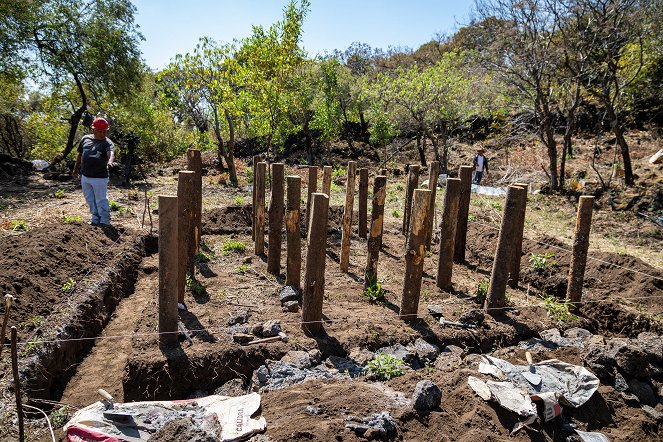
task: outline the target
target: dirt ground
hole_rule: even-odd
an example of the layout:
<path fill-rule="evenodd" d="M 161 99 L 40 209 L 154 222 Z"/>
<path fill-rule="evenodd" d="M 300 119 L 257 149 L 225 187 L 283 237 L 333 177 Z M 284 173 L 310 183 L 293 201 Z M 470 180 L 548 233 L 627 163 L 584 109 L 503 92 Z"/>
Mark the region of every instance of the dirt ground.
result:
<path fill-rule="evenodd" d="M 571 423 L 581 429 L 603 432 L 613 440 L 657 440 L 661 422 L 626 400 L 611 385 L 602 385 L 592 399 L 579 409 L 565 408 L 564 421 L 538 422 L 514 437 L 508 437 L 517 416 L 479 398 L 467 385 L 467 377 L 476 373 L 475 353 L 494 353 L 512 362 L 525 363 L 524 351 L 511 347 L 550 328 L 582 327 L 602 336 L 634 337 L 643 330 L 663 334 L 663 268 L 659 227 L 631 212 L 612 212 L 607 195 L 599 199 L 594 221 L 580 317 L 558 321 L 549 317 L 541 296 L 564 294 L 576 206 L 573 197 L 530 195 L 521 264 L 521 285 L 508 291 L 510 309 L 473 330 L 440 326 L 427 307 L 440 306 L 446 319 L 457 322 L 464 313 L 481 308 L 477 293 L 479 284 L 489 279 L 499 228 L 503 199 L 472 194 L 466 262 L 453 268 L 453 290 L 446 292 L 435 287 L 438 248 L 435 241 L 425 261 L 418 320 L 408 324 L 397 318 L 403 285 L 405 237 L 400 233 L 405 177 L 393 175 L 404 166 L 395 162 L 390 167 L 384 233 L 378 276 L 386 293 L 385 303 L 370 303 L 362 294 L 367 241 L 353 234 L 349 273 L 339 271 L 340 237 L 339 223 L 344 192 L 343 173 L 336 175 L 331 198 L 332 207 L 327 245 L 323 333 L 312 339 L 300 330 L 300 313 L 282 311 L 278 295 L 285 273 L 285 236 L 281 261 L 282 275 L 269 275 L 265 256 L 255 256 L 247 216 L 251 196 L 247 188 L 246 163 L 238 162 L 238 173 L 243 181 L 237 189 L 223 184 L 227 178 L 209 168 L 203 180 L 203 249 L 211 259 L 197 265 L 196 278 L 205 289 L 200 293 L 186 292 L 186 310 L 179 315 L 194 340 L 191 346 L 182 338 L 178 350 L 162 353 L 157 344 L 158 258 L 145 238 L 157 227 L 156 194 L 175 194 L 177 169 L 183 166 L 181 159 L 153 172 L 146 182 L 128 190 L 112 186 L 109 195 L 120 207 L 113 214 L 114 228 L 106 230 L 86 225 L 86 206 L 75 183 L 49 181 L 36 174 L 3 185 L 0 202 L 9 208 L 0 212 L 5 229 L 0 232 L 0 289 L 17 297 L 8 323 L 19 327 L 19 339 L 40 338 L 39 330 L 59 326 L 50 322 L 52 312 L 88 286 L 77 282 L 94 280 L 142 241 L 148 255 L 138 264 L 136 281 L 119 302 L 88 355 L 71 369 L 51 413 L 67 414 L 100 399 L 95 390 L 102 387 L 119 400 L 178 399 L 209 393 L 238 377 L 247 389 L 255 369 L 271 360 L 278 360 L 291 350 L 320 350 L 323 356 L 347 357 L 355 349 L 375 350 L 398 343 L 407 344 L 420 337 L 442 348 L 453 344 L 463 350 L 462 363 L 452 367 L 425 367 L 385 382 L 354 380 L 312 381 L 262 393 L 262 413 L 267 423 L 266 441 L 365 440 L 345 427 L 347 415 L 364 417 L 387 410 L 398 424 L 397 440 L 447 440 L 451 441 L 506 440 L 563 441 L 571 434 L 562 424 Z M 244 310 L 249 313 L 248 325 L 279 319 L 289 342 L 244 346 L 234 343 L 228 320 Z M 431 379 L 443 390 L 440 407 L 422 415 L 407 404 L 419 379 Z M 564 347 L 533 354 L 537 362 L 551 357 L 582 366 L 581 350 Z M 15 440 L 10 390 L 4 390 L 2 439 Z M 555 266 L 542 273 L 532 270 L 528 260 L 532 254 L 554 253 Z M 49 440 L 42 418 L 28 421 L 32 440 Z M 26 219 L 30 230 L 24 233 L 7 230 L 9 220 Z M 224 244 L 236 240 L 247 246 L 244 252 L 224 253 Z M 303 196 L 308 182 L 305 169 L 292 165 L 286 173 L 301 175 Z M 644 150 L 633 153 L 640 170 L 648 170 Z M 438 188 L 436 203 L 440 217 L 444 191 Z M 496 162 L 492 183 L 499 184 L 500 162 Z M 305 407 L 316 406 L 322 411 L 312 416 Z M 3 370 L 3 385 L 9 384 L 9 370 Z M 8 352 L 3 352 L 1 364 L 8 368 Z M 471 153 L 457 151 L 455 162 Z M 64 222 L 64 217 L 80 217 L 82 221 Z M 306 255 L 306 240 L 302 239 L 302 253 Z M 47 409 L 53 404 L 32 403 Z M 63 188 L 61 199 L 52 195 Z M 63 441 L 61 429 L 55 433 Z"/>

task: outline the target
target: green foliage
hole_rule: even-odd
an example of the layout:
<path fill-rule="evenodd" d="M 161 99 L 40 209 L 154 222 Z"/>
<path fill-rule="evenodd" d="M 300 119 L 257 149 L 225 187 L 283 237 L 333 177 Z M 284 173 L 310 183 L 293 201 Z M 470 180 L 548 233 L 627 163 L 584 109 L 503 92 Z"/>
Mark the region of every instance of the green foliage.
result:
<path fill-rule="evenodd" d="M 82 220 L 81 216 L 75 215 L 64 215 L 63 218 L 63 222 L 66 223 L 73 223 L 82 222 Z"/>
<path fill-rule="evenodd" d="M 204 263 L 209 262 L 215 258 L 216 256 L 214 251 L 212 250 L 206 251 L 200 250 L 199 252 L 195 254 L 194 258 L 196 262 L 200 263 Z"/>
<path fill-rule="evenodd" d="M 555 269 L 558 265 L 557 261 L 553 259 L 556 255 L 553 253 L 546 253 L 544 254 L 531 254 L 531 255 L 528 261 L 533 270 L 540 273 L 550 269 Z"/>
<path fill-rule="evenodd" d="M 252 185 L 254 173 L 253 175 L 253 169 L 249 167 L 248 166 L 245 170 L 244 175 L 245 173 L 245 182 Z"/>
<path fill-rule="evenodd" d="M 368 374 L 373 376 L 380 381 L 386 381 L 404 374 L 403 361 L 394 357 L 394 356 L 384 353 L 380 353 L 369 362 L 365 370 Z"/>
<path fill-rule="evenodd" d="M 345 168 L 341 167 L 335 167 L 337 168 L 333 168 L 332 175 L 335 178 L 345 178 L 347 174 L 347 172 Z"/>
<path fill-rule="evenodd" d="M 16 219 L 18 220 L 12 220 L 7 223 L 9 229 L 13 231 L 21 231 L 23 232 L 28 231 L 28 225 L 26 221 L 21 219 Z"/>
<path fill-rule="evenodd" d="M 235 205 L 244 205 L 244 197 L 240 196 L 236 196 L 234 201 Z"/>
<path fill-rule="evenodd" d="M 19 329 L 24 330 L 34 330 L 40 327 L 45 323 L 46 319 L 41 315 L 37 315 L 28 318 L 23 322 L 19 324 Z"/>
<path fill-rule="evenodd" d="M 497 201 L 489 201 L 488 205 L 492 208 L 498 210 L 502 210 L 503 206 L 503 205 L 501 202 Z"/>
<path fill-rule="evenodd" d="M 367 298 L 371 302 L 384 302 L 384 292 L 380 284 L 377 280 L 377 276 L 367 273 L 365 275 L 366 283 L 367 281 L 366 287 L 362 293 L 363 296 Z"/>
<path fill-rule="evenodd" d="M 400 218 L 400 213 L 397 209 L 393 209 L 391 213 L 392 216 L 396 218 Z"/>
<path fill-rule="evenodd" d="M 250 264 L 246 263 L 247 264 L 243 264 L 238 267 L 238 272 L 239 274 L 243 274 L 247 273 L 250 269 Z"/>
<path fill-rule="evenodd" d="M 65 190 L 63 189 L 59 189 L 53 193 L 52 196 L 55 198 L 64 198 L 65 196 Z"/>
<path fill-rule="evenodd" d="M 484 303 L 488 292 L 489 286 L 489 282 L 490 281 L 486 280 L 478 283 L 475 290 L 475 299 L 477 303 L 482 304 Z"/>
<path fill-rule="evenodd" d="M 65 405 L 54 410 L 50 414 L 50 421 L 53 429 L 57 429 L 61 428 L 69 421 L 71 413 L 69 407 Z"/>
<path fill-rule="evenodd" d="M 70 278 L 61 286 L 60 291 L 63 293 L 67 293 L 71 291 L 76 285 L 76 281 L 74 278 Z"/>
<path fill-rule="evenodd" d="M 206 289 L 204 285 L 203 285 L 193 277 L 187 273 L 185 282 L 186 288 L 188 288 L 194 296 L 201 296 L 206 293 Z"/>
<path fill-rule="evenodd" d="M 470 214 L 468 214 L 468 221 L 471 222 L 478 220 L 476 219 L 478 218 L 474 215 Z"/>
<path fill-rule="evenodd" d="M 234 241 L 230 240 L 232 241 L 228 241 L 223 244 L 223 255 L 225 256 L 231 253 L 231 252 L 238 253 L 242 253 L 246 251 L 246 245 L 240 241 Z"/>
<path fill-rule="evenodd" d="M 387 198 L 387 202 L 389 202 L 389 203 L 398 201 L 398 194 L 392 189 L 391 188 L 388 192 Z"/>
<path fill-rule="evenodd" d="M 396 190 L 400 192 L 404 191 L 404 185 L 403 187 L 402 183 L 397 183 L 396 188 Z"/>
<path fill-rule="evenodd" d="M 544 308 L 547 312 L 549 317 L 556 321 L 560 323 L 566 322 L 574 317 L 570 310 L 572 304 L 568 298 L 561 300 L 554 296 L 550 295 L 544 297 Z"/>
<path fill-rule="evenodd" d="M 123 206 L 120 205 L 120 204 L 113 200 L 109 200 L 109 204 L 111 212 L 116 212 L 120 215 L 123 215 L 132 213 L 131 208 Z"/>

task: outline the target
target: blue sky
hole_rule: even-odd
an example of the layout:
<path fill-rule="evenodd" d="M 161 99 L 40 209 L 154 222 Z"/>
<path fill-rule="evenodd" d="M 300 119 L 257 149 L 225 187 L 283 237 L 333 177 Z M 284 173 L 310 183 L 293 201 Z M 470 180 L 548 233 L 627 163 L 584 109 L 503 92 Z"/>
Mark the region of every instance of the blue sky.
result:
<path fill-rule="evenodd" d="M 406 46 L 414 49 L 435 37 L 436 33 L 452 33 L 460 26 L 468 22 L 473 0 L 311 0 L 311 8 L 304 22 L 303 45 L 311 56 L 336 49 L 344 49 L 354 42 L 368 43 L 371 47 L 386 49 L 390 46 Z M 281 19 L 287 0 L 132 0 L 137 9 L 136 20 L 145 39 L 140 46 L 147 65 L 154 69 L 162 69 L 176 54 L 192 51 L 200 37 L 208 36 L 220 42 L 226 42 L 250 36 L 252 25 L 262 25 L 266 27 Z"/>

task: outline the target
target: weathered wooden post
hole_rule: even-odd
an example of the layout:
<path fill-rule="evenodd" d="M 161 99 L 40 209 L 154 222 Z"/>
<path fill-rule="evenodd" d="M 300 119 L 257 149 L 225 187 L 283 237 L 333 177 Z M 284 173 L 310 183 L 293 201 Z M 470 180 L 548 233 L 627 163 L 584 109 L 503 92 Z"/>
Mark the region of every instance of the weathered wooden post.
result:
<path fill-rule="evenodd" d="M 410 218 L 411 214 L 412 202 L 414 191 L 418 186 L 419 166 L 417 165 L 408 165 L 408 176 L 406 194 L 405 202 L 405 206 L 403 215 L 402 234 L 407 235 L 409 231 Z"/>
<path fill-rule="evenodd" d="M 266 162 L 261 162 L 257 164 L 256 173 L 256 217 L 255 221 L 256 229 L 254 250 L 256 255 L 260 255 L 264 253 L 264 236 L 265 214 L 265 182 Z"/>
<path fill-rule="evenodd" d="M 178 209 L 178 197 L 160 195 L 158 199 L 159 221 L 159 244 L 158 248 L 159 258 L 159 321 L 158 328 L 160 347 L 171 347 L 177 344 L 178 290 Z"/>
<path fill-rule="evenodd" d="M 358 236 L 361 238 L 367 238 L 367 210 L 368 188 L 368 168 L 359 168 L 359 192 L 358 199 L 359 197 L 358 210 Z"/>
<path fill-rule="evenodd" d="M 308 187 L 307 196 L 306 217 L 307 219 L 306 224 L 306 228 L 308 231 L 309 224 L 308 219 L 310 218 L 311 214 L 312 194 L 317 192 L 318 168 L 317 166 L 308 166 Z"/>
<path fill-rule="evenodd" d="M 18 366 L 18 354 L 17 345 L 18 341 L 17 336 L 17 330 L 15 326 L 12 326 L 10 330 L 11 342 L 11 357 L 12 369 L 14 384 L 15 396 L 19 430 L 19 441 L 24 442 L 24 422 L 21 392 L 20 380 Z M 2 345 L 4 345 L 3 341 Z"/>
<path fill-rule="evenodd" d="M 351 239 L 352 231 L 351 232 L 354 203 L 354 196 L 356 176 L 356 161 L 348 161 L 347 174 L 346 193 L 344 210 L 342 222 L 342 235 L 340 261 L 340 270 L 343 272 L 348 272 L 349 268 Z"/>
<path fill-rule="evenodd" d="M 589 236 L 591 225 L 593 204 L 594 200 L 594 196 L 581 196 L 578 203 L 578 207 L 574 241 L 572 251 L 572 257 L 568 274 L 567 297 L 574 304 L 574 308 L 577 310 L 577 303 L 581 303 L 585 268 L 589 243 Z"/>
<path fill-rule="evenodd" d="M 511 288 L 517 288 L 519 279 L 521 257 L 522 255 L 522 247 L 526 210 L 528 185 L 523 183 L 514 183 L 513 185 L 523 188 L 525 191 L 521 196 L 521 200 L 518 205 L 519 211 L 514 233 L 514 238 L 511 261 L 510 262 L 508 283 Z"/>
<path fill-rule="evenodd" d="M 322 191 L 322 193 L 324 193 L 328 196 L 330 196 L 332 177 L 332 166 L 324 166 L 323 168 Z"/>
<path fill-rule="evenodd" d="M 440 169 L 440 163 L 437 161 L 432 161 L 430 165 L 429 171 L 428 188 L 431 192 L 429 212 L 426 240 L 426 249 L 430 250 L 432 238 L 432 234 L 434 229 L 435 209 L 436 197 L 436 192 Z"/>
<path fill-rule="evenodd" d="M 368 241 L 368 247 L 367 262 L 365 272 L 365 279 L 364 286 L 367 287 L 369 278 L 377 278 L 378 272 L 378 267 L 379 253 L 382 241 L 384 206 L 386 195 L 386 176 L 376 176 L 374 180 L 371 220 L 371 224 Z"/>
<path fill-rule="evenodd" d="M 308 231 L 308 240 L 305 277 L 302 301 L 302 328 L 308 335 L 313 335 L 319 332 L 322 325 L 322 309 L 325 279 L 325 265 L 327 234 L 329 198 L 325 193 L 314 193 L 311 209 L 310 225 Z"/>
<path fill-rule="evenodd" d="M 193 234 L 195 249 L 194 255 L 199 252 L 201 236 L 202 206 L 202 163 L 200 150 L 189 149 L 187 152 L 187 170 L 195 172 L 194 179 L 194 191 L 191 195 L 193 202 Z"/>
<path fill-rule="evenodd" d="M 287 199 L 286 216 L 287 250 L 286 285 L 294 287 L 298 289 L 301 287 L 301 246 L 300 223 L 301 176 L 287 176 Z"/>
<path fill-rule="evenodd" d="M 505 296 L 511 255 L 511 251 L 515 234 L 515 229 L 520 210 L 519 205 L 522 200 L 522 194 L 526 192 L 523 188 L 516 186 L 510 185 L 507 190 L 506 201 L 504 205 L 503 215 L 496 252 L 493 264 L 489 288 L 485 303 L 485 310 L 489 312 L 492 309 L 499 309 L 505 306 Z"/>
<path fill-rule="evenodd" d="M 177 297 L 178 303 L 184 303 L 184 299 L 187 271 L 193 278 L 194 274 L 194 259 L 191 259 L 194 243 L 192 223 L 194 214 L 193 211 L 193 200 L 191 197 L 194 191 L 194 186 L 195 172 L 191 171 L 181 171 L 178 173 L 177 208 L 177 216 L 178 266 Z"/>
<path fill-rule="evenodd" d="M 458 218 L 454 248 L 454 263 L 463 263 L 465 260 L 466 240 L 470 199 L 472 179 L 473 167 L 469 166 L 461 166 L 459 169 L 459 177 L 461 181 L 460 195 L 459 199 Z"/>
<path fill-rule="evenodd" d="M 429 206 L 429 201 L 432 191 L 427 189 L 415 189 L 413 199 L 410 227 L 407 238 L 405 258 L 406 263 L 402 297 L 399 315 L 401 319 L 408 321 L 416 319 L 417 315 L 420 293 L 424 259 L 426 254 L 425 249 L 425 243 L 428 223 L 427 221 Z"/>
<path fill-rule="evenodd" d="M 252 183 L 252 238 L 255 242 L 256 220 L 256 194 L 257 196 L 256 187 L 257 164 L 262 161 L 261 155 L 255 155 L 253 157 L 252 172 L 253 170 Z"/>
<path fill-rule="evenodd" d="M 438 267 L 436 281 L 437 286 L 443 290 L 448 290 L 451 288 L 453 265 L 454 245 L 456 237 L 456 231 L 458 220 L 458 209 L 460 193 L 461 180 L 457 178 L 448 178 L 446 184 L 446 191 L 444 201 L 444 206 L 440 231 L 440 241 Z"/>
<path fill-rule="evenodd" d="M 383 176 L 387 177 L 387 169 L 383 168 L 384 169 L 379 169 L 378 176 Z"/>
<path fill-rule="evenodd" d="M 271 166 L 272 175 L 271 182 L 271 193 L 269 211 L 269 233 L 268 256 L 268 272 L 275 275 L 280 275 L 281 237 L 284 214 L 284 163 L 273 163 Z"/>

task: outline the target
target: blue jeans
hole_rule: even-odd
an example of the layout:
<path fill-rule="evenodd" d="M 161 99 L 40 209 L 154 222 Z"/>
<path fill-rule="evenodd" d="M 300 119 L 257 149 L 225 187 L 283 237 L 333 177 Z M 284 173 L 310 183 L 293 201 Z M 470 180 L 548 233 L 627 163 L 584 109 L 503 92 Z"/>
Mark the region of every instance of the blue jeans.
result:
<path fill-rule="evenodd" d="M 81 182 L 83 194 L 90 209 L 91 218 L 91 222 L 95 224 L 110 224 L 110 212 L 109 201 L 107 197 L 108 178 L 92 178 L 81 175 Z"/>
<path fill-rule="evenodd" d="M 483 172 L 484 171 L 479 171 L 475 170 L 475 176 L 474 183 L 476 184 L 480 184 L 482 178 Z"/>

